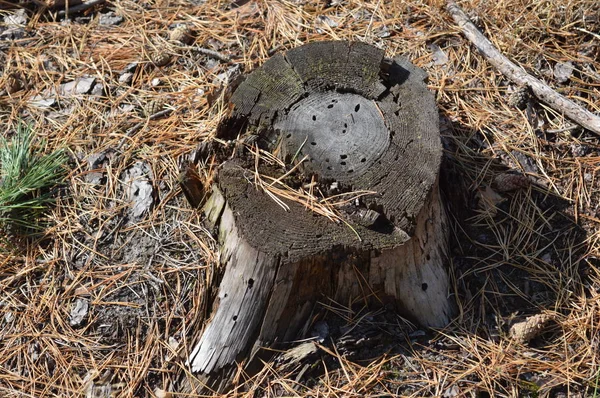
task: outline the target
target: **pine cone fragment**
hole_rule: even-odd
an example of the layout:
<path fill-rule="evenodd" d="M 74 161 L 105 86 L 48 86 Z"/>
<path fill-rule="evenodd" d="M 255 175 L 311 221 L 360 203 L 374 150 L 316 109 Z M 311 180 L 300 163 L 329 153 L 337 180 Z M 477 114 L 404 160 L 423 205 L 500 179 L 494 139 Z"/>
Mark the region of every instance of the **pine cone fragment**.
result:
<path fill-rule="evenodd" d="M 518 87 L 508 95 L 508 101 L 509 105 L 513 106 L 521 110 L 525 109 L 527 103 L 530 98 L 530 92 L 527 86 L 523 85 Z"/>
<path fill-rule="evenodd" d="M 192 39 L 192 33 L 189 27 L 185 25 L 180 25 L 170 32 L 169 36 L 169 40 L 179 42 L 183 44 L 189 44 Z"/>
<path fill-rule="evenodd" d="M 163 52 L 157 52 L 151 55 L 151 61 L 154 66 L 158 67 L 162 67 L 167 65 L 171 60 L 171 55 L 168 54 Z"/>
<path fill-rule="evenodd" d="M 530 184 L 529 179 L 525 176 L 520 174 L 508 173 L 503 173 L 498 175 L 494 178 L 492 186 L 496 191 L 501 192 L 507 192 L 514 191 L 520 189 L 527 188 Z"/>
<path fill-rule="evenodd" d="M 518 322 L 512 325 L 509 332 L 511 338 L 518 343 L 524 344 L 529 342 L 531 340 L 540 335 L 549 322 L 554 319 L 554 315 L 544 314 L 537 314 L 529 317 L 524 321 Z"/>

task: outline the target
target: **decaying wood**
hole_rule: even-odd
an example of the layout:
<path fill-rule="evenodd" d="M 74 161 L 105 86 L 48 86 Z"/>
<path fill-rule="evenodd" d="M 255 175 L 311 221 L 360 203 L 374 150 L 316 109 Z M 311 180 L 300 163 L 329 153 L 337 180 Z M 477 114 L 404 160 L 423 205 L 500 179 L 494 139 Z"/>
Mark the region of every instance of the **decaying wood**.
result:
<path fill-rule="evenodd" d="M 570 100 L 561 95 L 538 79 L 530 75 L 524 70 L 509 60 L 499 51 L 494 46 L 477 28 L 459 6 L 453 1 L 447 1 L 447 9 L 467 39 L 471 41 L 490 63 L 509 79 L 518 84 L 528 86 L 537 98 L 547 104 L 553 109 L 563 114 L 581 126 L 595 133 L 600 135 L 600 116 L 596 115 Z"/>
<path fill-rule="evenodd" d="M 240 154 L 226 160 L 219 169 L 211 194 L 203 208 L 208 227 L 218 236 L 221 262 L 225 268 L 211 315 L 189 359 L 190 368 L 209 386 L 221 390 L 227 386 L 239 363 L 256 364 L 264 353 L 263 347 L 279 347 L 304 336 L 321 303 L 330 300 L 349 307 L 356 302 L 375 305 L 394 304 L 403 314 L 425 326 L 444 327 L 452 316 L 452 305 L 448 297 L 448 275 L 444 267 L 448 230 L 437 184 L 442 151 L 435 100 L 423 83 L 424 73 L 403 59 L 384 60 L 382 51 L 361 43 L 337 42 L 319 42 L 276 55 L 247 77 L 232 94 L 233 112 L 229 119 L 223 121 L 219 133 L 224 140 L 252 136 L 253 143 L 287 161 L 306 158 L 297 177 L 316 182 L 323 192 L 332 187 L 369 193 L 344 205 L 341 210 L 345 222 L 336 223 L 312 212 L 302 203 L 281 197 L 278 203 L 254 182 L 257 165 L 253 157 Z M 265 164 L 260 172 L 268 174 L 270 168 Z"/>
<path fill-rule="evenodd" d="M 181 189 L 192 208 L 197 208 L 204 202 L 206 194 L 204 187 L 204 182 L 196 170 L 194 165 L 187 162 L 182 167 L 178 179 Z"/>

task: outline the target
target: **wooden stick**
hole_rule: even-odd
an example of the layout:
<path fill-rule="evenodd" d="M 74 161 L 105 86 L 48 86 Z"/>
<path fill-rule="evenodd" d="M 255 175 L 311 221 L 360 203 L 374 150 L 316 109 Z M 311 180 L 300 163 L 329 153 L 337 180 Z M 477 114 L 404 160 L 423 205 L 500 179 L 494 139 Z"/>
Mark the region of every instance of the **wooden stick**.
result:
<path fill-rule="evenodd" d="M 547 104 L 553 109 L 560 112 L 573 121 L 596 134 L 600 135 L 600 117 L 585 109 L 579 105 L 561 95 L 538 79 L 530 75 L 522 68 L 509 60 L 497 50 L 491 42 L 480 32 L 463 11 L 453 0 L 447 0 L 447 9 L 456 23 L 461 29 L 466 38 L 470 40 L 490 63 L 509 79 L 518 84 L 528 86 L 537 98 Z"/>
<path fill-rule="evenodd" d="M 74 6 L 67 9 L 58 11 L 58 15 L 61 16 L 65 16 L 65 15 L 78 13 L 82 11 L 84 11 L 97 5 L 103 4 L 107 0 L 91 0 L 89 1 L 80 3 L 80 4 Z"/>

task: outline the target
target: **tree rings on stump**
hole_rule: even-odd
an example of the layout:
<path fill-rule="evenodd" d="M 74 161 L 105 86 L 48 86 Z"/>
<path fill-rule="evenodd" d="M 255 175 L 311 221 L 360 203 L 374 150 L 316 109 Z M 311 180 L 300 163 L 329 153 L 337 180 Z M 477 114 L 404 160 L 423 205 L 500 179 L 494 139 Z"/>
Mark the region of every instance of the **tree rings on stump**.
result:
<path fill-rule="evenodd" d="M 211 315 L 189 360 L 192 370 L 207 375 L 224 374 L 236 364 L 254 355 L 260 347 L 299 339 L 318 302 L 328 299 L 347 305 L 359 298 L 377 303 L 394 303 L 403 314 L 425 326 L 442 327 L 449 322 L 452 306 L 448 298 L 448 276 L 444 266 L 448 230 L 437 183 L 442 152 L 435 100 L 423 82 L 426 74 L 401 58 L 385 60 L 383 51 L 363 43 L 333 41 L 308 44 L 274 56 L 246 77 L 231 95 L 232 112 L 219 124 L 218 137 L 230 146 L 215 149 L 222 163 L 217 172 L 211 195 L 204 207 L 207 222 L 218 237 L 224 272 Z M 226 380 L 216 387 L 228 385 Z"/>

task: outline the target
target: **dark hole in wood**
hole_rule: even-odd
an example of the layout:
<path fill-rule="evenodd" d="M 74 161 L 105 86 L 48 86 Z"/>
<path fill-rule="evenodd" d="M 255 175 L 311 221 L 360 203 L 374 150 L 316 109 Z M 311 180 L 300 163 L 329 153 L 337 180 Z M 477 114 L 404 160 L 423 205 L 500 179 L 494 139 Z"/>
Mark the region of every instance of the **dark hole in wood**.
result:
<path fill-rule="evenodd" d="M 341 159 L 346 159 L 347 157 L 347 155 L 345 154 L 341 155 L 340 156 Z"/>
<path fill-rule="evenodd" d="M 312 115 L 312 120 L 315 121 L 316 121 L 316 115 Z"/>
<path fill-rule="evenodd" d="M 343 161 L 339 163 L 342 165 L 345 166 L 347 163 Z"/>
<path fill-rule="evenodd" d="M 311 142 L 311 145 L 317 145 L 317 143 L 315 142 Z"/>
<path fill-rule="evenodd" d="M 423 291 L 426 291 L 428 289 L 428 285 L 427 283 L 423 283 L 421 287 Z"/>
<path fill-rule="evenodd" d="M 330 104 L 326 107 L 329 109 L 333 108 L 333 104 Z"/>
<path fill-rule="evenodd" d="M 248 281 L 248 288 L 250 289 L 252 288 L 254 284 L 254 281 L 251 277 Z"/>
<path fill-rule="evenodd" d="M 346 122 L 345 124 L 344 122 L 344 128 L 347 128 L 348 127 Z"/>
<path fill-rule="evenodd" d="M 345 134 L 346 132 L 346 130 L 344 130 L 343 129 L 342 134 Z"/>
<path fill-rule="evenodd" d="M 361 161 L 362 163 L 366 162 L 366 158 L 362 158 Z"/>
<path fill-rule="evenodd" d="M 291 132 L 290 134 L 287 134 L 286 138 L 290 138 L 292 136 Z"/>
<path fill-rule="evenodd" d="M 429 254 L 426 255 L 426 260 L 429 261 L 430 261 L 430 257 L 431 258 Z"/>
<path fill-rule="evenodd" d="M 327 170 L 332 170 L 331 166 L 329 166 L 328 165 Z"/>
<path fill-rule="evenodd" d="M 232 321 L 237 321 L 237 317 L 238 318 L 236 314 L 235 317 L 234 315 L 232 319 L 234 320 Z"/>
<path fill-rule="evenodd" d="M 326 157 L 325 162 L 329 162 L 329 159 L 327 158 Z"/>
<path fill-rule="evenodd" d="M 360 109 L 360 104 L 358 104 L 356 105 L 354 110 L 356 111 L 354 112 L 358 112 Z"/>
<path fill-rule="evenodd" d="M 352 172 L 355 170 L 351 169 L 346 172 L 350 173 L 354 173 Z"/>

